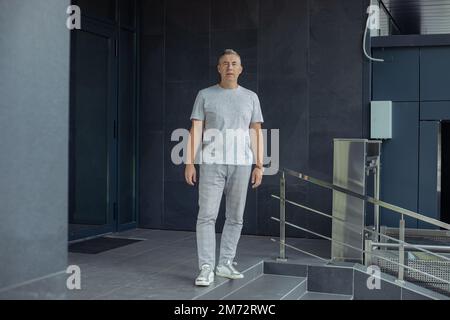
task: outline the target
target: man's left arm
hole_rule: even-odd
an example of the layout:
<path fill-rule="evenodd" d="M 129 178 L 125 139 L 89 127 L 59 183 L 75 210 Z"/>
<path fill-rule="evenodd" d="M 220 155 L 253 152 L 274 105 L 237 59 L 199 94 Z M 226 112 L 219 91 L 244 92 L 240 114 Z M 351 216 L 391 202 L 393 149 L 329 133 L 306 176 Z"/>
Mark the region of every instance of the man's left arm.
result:
<path fill-rule="evenodd" d="M 252 188 L 254 189 L 260 186 L 262 182 L 263 174 L 264 170 L 263 167 L 263 163 L 264 147 L 262 129 L 262 124 L 259 122 L 255 123 L 251 123 L 250 128 L 250 133 L 251 147 L 256 164 L 251 176 Z"/>

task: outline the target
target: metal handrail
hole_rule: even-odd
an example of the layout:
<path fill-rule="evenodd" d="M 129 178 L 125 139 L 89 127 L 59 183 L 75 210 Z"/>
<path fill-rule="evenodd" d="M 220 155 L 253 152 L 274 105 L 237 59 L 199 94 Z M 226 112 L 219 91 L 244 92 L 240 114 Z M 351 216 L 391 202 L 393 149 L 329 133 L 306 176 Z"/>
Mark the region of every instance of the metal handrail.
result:
<path fill-rule="evenodd" d="M 445 251 L 438 246 L 434 246 L 430 245 L 428 246 L 411 244 L 401 240 L 394 238 L 379 232 L 375 230 L 368 229 L 364 227 L 361 230 L 372 233 L 387 239 L 398 242 L 398 245 L 404 245 L 405 247 L 417 249 L 418 250 L 435 256 L 440 258 L 444 260 L 450 261 L 450 258 L 438 254 L 426 249 L 435 249 L 438 251 Z M 285 202 L 301 208 L 318 214 L 333 220 L 336 220 L 341 222 L 345 222 L 344 228 L 346 228 L 359 234 L 362 232 L 358 232 L 361 227 L 341 219 L 322 212 L 294 202 L 287 199 L 285 199 Z M 275 195 L 270 195 L 274 198 L 281 200 L 281 198 Z M 447 248 L 450 250 L 450 247 Z M 350 226 L 354 228 L 350 228 Z"/>
<path fill-rule="evenodd" d="M 377 198 L 373 198 L 309 176 L 289 169 L 280 169 L 281 174 L 280 183 L 280 197 L 272 195 L 272 197 L 280 199 L 280 219 L 272 217 L 272 219 L 280 222 L 280 256 L 279 260 L 286 261 L 285 252 L 286 243 L 285 228 L 286 224 L 301 230 L 332 241 L 338 244 L 351 248 L 360 252 L 365 253 L 366 261 L 368 257 L 374 256 L 398 265 L 398 280 L 403 282 L 404 274 L 404 269 L 412 270 L 450 285 L 450 282 L 433 275 L 400 263 L 400 261 L 404 261 L 405 248 L 415 248 L 446 260 L 450 259 L 427 250 L 425 248 L 433 248 L 433 246 L 416 246 L 405 242 L 405 222 L 404 217 L 405 215 L 416 219 L 445 229 L 450 230 L 450 225 L 435 219 L 427 217 L 416 212 L 393 205 L 382 201 Z M 310 211 L 332 219 L 341 221 L 354 227 L 354 225 L 343 220 L 288 200 L 285 195 L 286 179 L 285 174 L 295 177 L 310 183 L 360 199 L 366 202 L 374 204 L 375 208 L 381 207 L 395 212 L 401 214 L 399 240 L 380 233 L 379 230 L 369 230 L 364 227 L 357 226 L 358 232 L 361 236 L 360 230 L 368 231 L 377 234 L 377 240 L 379 235 L 400 242 L 390 247 L 398 247 L 399 249 L 399 263 L 383 257 L 372 252 L 374 242 L 370 240 L 366 240 L 366 246 L 369 250 L 361 249 L 341 242 L 290 223 L 286 222 L 285 217 L 285 208 L 286 202 L 300 207 Z M 315 256 L 299 249 L 295 248 L 297 250 L 310 255 Z M 355 231 L 351 228 L 344 226 L 346 228 Z M 389 245 L 384 246 L 389 248 Z M 442 248 L 436 248 L 441 250 Z"/>
<path fill-rule="evenodd" d="M 301 208 L 315 213 L 333 220 L 336 220 L 347 224 L 344 227 L 359 234 L 363 234 L 362 233 L 358 231 L 360 230 L 360 226 L 350 223 L 340 218 L 331 216 L 331 215 L 322 212 L 318 210 L 314 209 L 308 207 L 294 202 L 287 199 L 284 199 L 285 202 Z M 276 199 L 281 200 L 282 198 L 272 194 L 271 197 L 275 198 Z"/>
<path fill-rule="evenodd" d="M 417 269 L 406 265 L 402 263 L 393 261 L 382 256 L 374 253 L 372 251 L 364 250 L 342 242 L 334 240 L 331 238 L 312 231 L 308 229 L 300 227 L 294 224 L 285 221 L 286 225 L 296 228 L 300 230 L 317 236 L 337 243 L 363 253 L 369 254 L 370 256 L 374 256 L 386 261 L 396 264 L 400 267 L 411 270 L 429 277 L 439 281 L 450 285 L 450 281 L 441 278 Z M 299 249 L 294 247 L 297 250 L 311 256 L 318 257 L 318 256 L 311 254 Z M 280 222 L 280 219 L 273 217 L 270 219 Z M 330 262 L 331 260 L 324 259 L 319 257 L 321 259 Z M 272 239 L 273 242 L 277 240 Z M 284 246 L 287 246 L 285 242 Z M 291 247 L 293 246 L 288 246 Z"/>
<path fill-rule="evenodd" d="M 335 185 L 309 176 L 289 169 L 280 169 L 280 171 L 285 173 L 289 175 L 322 187 L 349 195 L 390 210 L 419 220 L 445 229 L 450 230 L 450 224 L 422 215 L 413 211 L 396 206 L 374 198 L 369 196 L 363 195 L 345 188 L 341 187 Z"/>

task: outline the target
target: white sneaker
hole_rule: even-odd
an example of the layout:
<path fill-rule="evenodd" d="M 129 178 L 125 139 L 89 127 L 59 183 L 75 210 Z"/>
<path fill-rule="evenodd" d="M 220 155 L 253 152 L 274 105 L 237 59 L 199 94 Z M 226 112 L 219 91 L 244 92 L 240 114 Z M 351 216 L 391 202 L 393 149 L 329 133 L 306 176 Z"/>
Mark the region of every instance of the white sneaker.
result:
<path fill-rule="evenodd" d="M 195 285 L 200 286 L 208 286 L 214 282 L 214 273 L 211 266 L 209 264 L 205 264 L 203 265 L 202 266 L 201 271 L 199 275 L 196 279 L 195 281 Z"/>
<path fill-rule="evenodd" d="M 227 259 L 227 261 L 225 264 L 219 265 L 216 268 L 216 275 L 219 276 L 231 279 L 240 279 L 244 278 L 244 275 L 235 269 L 233 265 L 234 265 L 238 264 Z"/>

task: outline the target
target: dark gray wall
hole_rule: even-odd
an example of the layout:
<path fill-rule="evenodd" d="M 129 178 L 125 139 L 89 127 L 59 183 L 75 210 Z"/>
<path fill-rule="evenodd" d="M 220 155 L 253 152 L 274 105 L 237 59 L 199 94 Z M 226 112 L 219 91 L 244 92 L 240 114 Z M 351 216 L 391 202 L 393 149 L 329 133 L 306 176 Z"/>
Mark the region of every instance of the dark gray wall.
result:
<path fill-rule="evenodd" d="M 384 63 L 374 63 L 373 68 L 373 100 L 393 100 L 393 138 L 384 142 L 382 150 L 381 191 L 381 200 L 412 210 L 436 219 L 441 219 L 440 208 L 440 200 L 437 190 L 437 152 L 439 124 L 443 120 L 450 120 L 450 92 L 447 87 L 450 80 L 450 37 L 419 36 L 405 36 L 379 39 L 380 44 L 372 50 L 376 57 L 385 59 Z M 398 227 L 399 215 L 382 210 L 381 224 Z M 431 228 L 430 224 L 407 218 L 407 228 Z M 440 197 L 448 197 L 449 191 L 443 189 Z M 383 40 L 388 40 L 385 45 L 381 45 Z M 448 167 L 448 163 L 442 163 L 442 166 Z"/>
<path fill-rule="evenodd" d="M 65 25 L 67 17 L 66 11 L 69 1 L 53 0 L 40 1 L 30 0 L 13 1 L 7 0 L 0 0 L 0 151 L 0 294 L 3 298 L 6 289 L 26 281 L 64 271 L 67 263 L 67 218 L 68 168 L 69 43 L 69 31 Z M 53 297 L 51 288 L 46 288 L 46 297 Z M 34 293 L 26 290 L 21 297 L 30 297 Z"/>
<path fill-rule="evenodd" d="M 233 48 L 242 54 L 244 69 L 240 84 L 258 93 L 265 119 L 264 128 L 280 129 L 280 165 L 332 181 L 332 138 L 366 138 L 367 122 L 365 72 L 361 46 L 367 0 L 221 0 L 141 0 L 141 33 L 140 174 L 140 226 L 147 228 L 194 230 L 196 221 L 198 192 L 185 184 L 183 176 L 184 166 L 174 166 L 170 160 L 170 151 L 176 143 L 169 141 L 173 129 L 190 127 L 189 117 L 196 94 L 201 89 L 217 83 L 216 62 L 218 54 L 226 48 Z M 278 225 L 268 218 L 279 215 L 279 203 L 269 195 L 278 193 L 278 176 L 266 177 L 258 191 L 249 190 L 245 215 L 244 234 L 278 234 Z M 291 199 L 301 201 L 331 214 L 331 193 L 307 186 L 290 179 L 287 191 Z M 289 206 L 287 214 L 290 221 L 326 234 L 330 234 L 331 224 L 326 220 Z M 216 229 L 221 230 L 224 211 L 223 202 Z M 289 229 L 288 234 L 302 235 Z"/>

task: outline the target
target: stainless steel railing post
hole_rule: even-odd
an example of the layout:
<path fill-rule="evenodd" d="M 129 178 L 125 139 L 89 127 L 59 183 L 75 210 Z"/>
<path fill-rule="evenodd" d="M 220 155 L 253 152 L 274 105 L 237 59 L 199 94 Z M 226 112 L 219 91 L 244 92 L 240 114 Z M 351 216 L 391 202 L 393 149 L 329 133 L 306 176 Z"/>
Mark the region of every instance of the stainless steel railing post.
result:
<path fill-rule="evenodd" d="M 364 257 L 365 266 L 369 267 L 372 263 L 372 258 L 371 254 L 372 250 L 372 242 L 369 238 L 368 240 L 365 240 L 365 245 L 364 252 L 365 250 Z"/>
<path fill-rule="evenodd" d="M 383 243 L 388 241 L 385 240 L 389 238 L 386 238 L 387 231 L 387 227 L 385 226 L 380 226 L 379 238 L 380 238 L 379 242 Z M 388 249 L 385 247 L 380 248 L 384 250 Z"/>
<path fill-rule="evenodd" d="M 405 248 L 404 244 L 405 240 L 405 222 L 403 214 L 402 213 L 399 225 L 399 242 L 400 240 L 399 249 L 399 266 L 398 277 L 398 281 L 403 282 L 404 278 L 404 268 L 403 266 L 405 262 Z"/>
<path fill-rule="evenodd" d="M 375 167 L 374 184 L 374 199 L 379 201 L 380 197 L 380 159 L 378 156 L 377 162 Z M 380 209 L 378 204 L 374 204 L 374 223 L 376 234 L 376 241 L 379 242 L 380 240 L 379 234 L 380 230 Z"/>
<path fill-rule="evenodd" d="M 281 172 L 280 183 L 280 253 L 278 258 L 277 261 L 286 262 L 287 260 L 285 253 L 285 247 L 286 241 L 285 230 L 286 226 L 285 222 L 286 222 L 285 218 L 286 196 L 285 194 L 286 190 L 286 182 L 285 175 L 284 171 Z"/>

